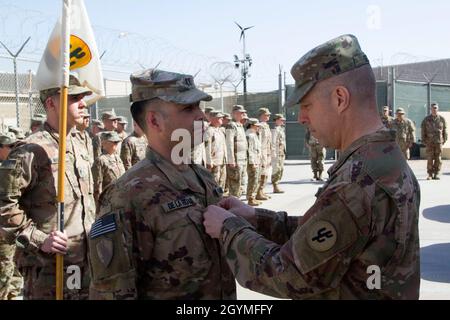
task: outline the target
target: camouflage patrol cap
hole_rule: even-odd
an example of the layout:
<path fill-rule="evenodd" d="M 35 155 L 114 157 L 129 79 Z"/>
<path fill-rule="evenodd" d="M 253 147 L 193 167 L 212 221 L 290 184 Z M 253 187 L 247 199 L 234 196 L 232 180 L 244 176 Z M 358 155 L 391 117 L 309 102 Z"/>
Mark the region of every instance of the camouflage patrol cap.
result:
<path fill-rule="evenodd" d="M 370 64 L 369 60 L 362 50 L 356 37 L 352 35 L 343 35 L 316 47 L 307 53 L 295 63 L 291 70 L 291 74 L 295 80 L 295 88 L 288 98 L 285 106 L 290 107 L 299 104 L 302 99 L 309 93 L 318 82 L 322 81 L 358 68 L 362 66 Z"/>
<path fill-rule="evenodd" d="M 258 119 L 254 118 L 249 118 L 248 120 L 248 124 L 251 125 L 261 126 L 261 124 Z"/>
<path fill-rule="evenodd" d="M 258 115 L 260 116 L 265 114 L 266 115 L 271 115 L 271 113 L 269 109 L 267 108 L 260 108 L 258 111 Z"/>
<path fill-rule="evenodd" d="M 101 135 L 101 140 L 103 141 L 107 141 L 117 143 L 122 141 L 122 140 L 118 134 L 117 132 L 113 131 L 106 131 L 108 132 L 103 132 Z"/>
<path fill-rule="evenodd" d="M 405 114 L 405 112 L 403 108 L 398 108 L 396 112 L 398 114 Z"/>
<path fill-rule="evenodd" d="M 276 114 L 275 113 L 274 118 L 275 121 L 279 119 L 283 120 L 287 120 L 286 119 L 283 114 Z"/>
<path fill-rule="evenodd" d="M 123 116 L 119 116 L 118 118 L 119 118 L 118 122 L 120 123 L 118 124 L 128 124 L 127 118 Z"/>
<path fill-rule="evenodd" d="M 46 119 L 46 116 L 41 114 L 35 114 L 31 119 L 31 124 L 41 124 L 45 123 Z"/>
<path fill-rule="evenodd" d="M 225 115 L 219 111 L 214 111 L 210 112 L 210 117 L 213 118 L 221 118 L 225 117 Z"/>
<path fill-rule="evenodd" d="M 206 107 L 204 111 L 205 114 L 208 114 L 214 111 L 214 108 L 212 107 Z"/>
<path fill-rule="evenodd" d="M 102 120 L 119 120 L 120 118 L 120 117 L 116 115 L 114 111 L 107 111 L 102 113 Z"/>
<path fill-rule="evenodd" d="M 92 125 L 98 126 L 99 127 L 103 127 L 103 123 L 99 120 L 98 119 L 94 119 L 93 121 L 92 119 Z"/>
<path fill-rule="evenodd" d="M 17 142 L 17 139 L 14 133 L 10 132 L 6 132 L 8 133 L 4 133 L 0 134 L 0 145 L 8 146 L 13 144 Z"/>
<path fill-rule="evenodd" d="M 247 110 L 245 110 L 244 106 L 240 105 L 234 105 L 232 110 L 233 112 L 238 111 L 242 113 L 247 113 Z"/>
<path fill-rule="evenodd" d="M 390 110 L 389 106 L 384 106 L 383 109 L 385 111 L 390 111 Z"/>
<path fill-rule="evenodd" d="M 228 113 L 224 113 L 224 118 L 225 118 L 229 120 L 231 120 L 232 119 L 230 114 Z"/>
<path fill-rule="evenodd" d="M 92 92 L 89 88 L 82 86 L 78 78 L 73 75 L 70 75 L 69 80 L 68 96 L 69 95 L 79 95 L 81 94 L 90 95 L 93 93 Z M 43 103 L 47 100 L 47 98 L 55 95 L 60 93 L 60 88 L 49 88 L 51 89 L 41 90 L 40 93 L 40 98 Z"/>
<path fill-rule="evenodd" d="M 154 69 L 148 69 L 132 74 L 130 78 L 132 85 L 132 92 L 130 98 L 130 102 L 136 102 L 150 100 L 156 98 L 169 102 L 184 105 L 188 105 L 201 102 L 199 101 L 211 101 L 213 97 L 196 88 L 193 77 L 189 75 L 177 73 Z"/>
<path fill-rule="evenodd" d="M 8 130 L 9 132 L 13 133 L 16 137 L 16 138 L 20 140 L 25 138 L 25 135 L 22 129 L 14 126 L 10 126 Z"/>

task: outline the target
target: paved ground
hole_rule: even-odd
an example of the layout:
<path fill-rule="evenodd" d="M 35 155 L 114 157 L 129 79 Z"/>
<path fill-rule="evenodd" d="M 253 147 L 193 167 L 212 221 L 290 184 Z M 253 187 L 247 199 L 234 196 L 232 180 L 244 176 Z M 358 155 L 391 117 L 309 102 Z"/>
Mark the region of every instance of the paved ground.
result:
<path fill-rule="evenodd" d="M 408 162 L 414 171 L 421 187 L 421 214 L 419 222 L 421 250 L 421 291 L 420 298 L 424 300 L 433 299 L 450 299 L 450 161 L 444 161 L 443 168 L 443 174 L 440 181 L 426 181 L 426 161 L 422 160 Z M 263 204 L 263 208 L 286 211 L 292 215 L 302 215 L 315 201 L 314 195 L 321 183 L 311 181 L 312 175 L 308 161 L 286 161 L 285 172 L 282 187 L 287 193 L 280 195 L 273 195 L 269 185 L 265 191 L 273 197 Z M 258 300 L 275 299 L 247 290 L 239 286 L 238 291 L 238 299 Z M 333 162 L 328 162 L 327 169 L 331 166 Z"/>

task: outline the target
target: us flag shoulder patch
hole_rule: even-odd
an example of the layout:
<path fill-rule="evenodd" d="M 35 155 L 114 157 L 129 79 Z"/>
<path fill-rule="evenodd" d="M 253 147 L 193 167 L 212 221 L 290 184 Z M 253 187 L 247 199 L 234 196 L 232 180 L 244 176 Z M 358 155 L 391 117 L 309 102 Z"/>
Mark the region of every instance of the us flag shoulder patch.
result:
<path fill-rule="evenodd" d="M 92 224 L 92 227 L 90 233 L 90 239 L 94 239 L 108 233 L 110 233 L 116 230 L 117 230 L 117 226 L 114 213 L 113 213 L 102 217 Z"/>

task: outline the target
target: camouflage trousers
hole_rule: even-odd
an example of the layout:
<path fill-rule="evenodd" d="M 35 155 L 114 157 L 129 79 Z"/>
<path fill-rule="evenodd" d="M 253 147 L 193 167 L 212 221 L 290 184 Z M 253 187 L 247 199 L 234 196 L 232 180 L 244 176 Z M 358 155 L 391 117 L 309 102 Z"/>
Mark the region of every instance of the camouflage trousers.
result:
<path fill-rule="evenodd" d="M 427 158 L 427 171 L 429 175 L 438 174 L 439 174 L 442 166 L 442 145 L 440 144 L 430 144 L 426 146 Z"/>
<path fill-rule="evenodd" d="M 54 300 L 56 296 L 56 287 L 55 283 L 56 279 L 55 270 L 55 265 L 40 267 L 35 266 L 31 267 L 25 267 L 20 269 L 24 279 L 24 300 Z M 89 290 L 90 280 L 89 269 L 84 265 L 79 265 L 80 271 L 81 271 L 78 280 L 79 284 L 78 288 L 69 287 L 69 285 L 73 285 L 76 280 L 73 273 L 67 274 L 67 266 L 64 267 L 64 296 L 63 294 L 64 300 L 89 300 Z"/>
<path fill-rule="evenodd" d="M 227 176 L 229 191 L 229 195 L 231 196 L 240 197 L 242 193 L 241 190 L 241 186 L 243 181 L 244 169 L 247 166 L 246 161 L 238 161 L 237 165 L 234 167 L 227 166 Z"/>
<path fill-rule="evenodd" d="M 0 300 L 12 300 L 22 295 L 23 281 L 22 277 L 19 272 L 14 261 L 14 258 L 16 246 L 4 243 L 0 239 Z"/>
<path fill-rule="evenodd" d="M 257 189 L 258 185 L 259 176 L 261 169 L 262 168 L 258 165 L 248 164 L 247 170 L 248 176 L 247 192 L 246 194 L 247 200 L 251 197 L 253 197 Z"/>
<path fill-rule="evenodd" d="M 226 181 L 227 175 L 226 165 L 220 165 L 218 166 L 213 166 L 210 171 L 211 173 L 214 177 L 217 184 L 224 190 L 225 190 Z"/>
<path fill-rule="evenodd" d="M 326 150 L 323 147 L 319 146 L 313 146 L 310 148 L 311 158 L 311 163 L 312 171 L 315 172 L 323 172 L 324 168 L 324 164 L 323 163 Z"/>
<path fill-rule="evenodd" d="M 397 141 L 398 144 L 400 148 L 402 153 L 407 160 L 411 159 L 410 158 L 410 144 L 407 143 L 402 141 Z"/>
<path fill-rule="evenodd" d="M 263 155 L 261 158 L 260 175 L 263 176 L 268 176 L 271 174 L 272 166 L 272 159 L 271 157 L 267 155 Z"/>
<path fill-rule="evenodd" d="M 281 181 L 283 174 L 284 170 L 284 166 L 285 156 L 283 155 L 284 156 L 277 157 L 273 163 L 272 164 L 273 171 L 272 174 L 271 178 L 272 184 L 277 184 Z"/>

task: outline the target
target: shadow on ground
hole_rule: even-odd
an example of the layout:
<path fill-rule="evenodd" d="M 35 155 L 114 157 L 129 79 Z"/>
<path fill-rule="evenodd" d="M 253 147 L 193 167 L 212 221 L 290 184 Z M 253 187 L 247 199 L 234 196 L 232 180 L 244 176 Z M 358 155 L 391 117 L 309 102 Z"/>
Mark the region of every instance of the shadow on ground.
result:
<path fill-rule="evenodd" d="M 421 278 L 428 281 L 450 283 L 450 243 L 442 243 L 440 244 L 436 244 L 421 248 L 420 250 L 421 254 Z"/>
<path fill-rule="evenodd" d="M 422 214 L 424 218 L 435 221 L 446 223 L 450 223 L 450 205 L 444 205 L 442 206 L 438 206 L 425 209 Z"/>
<path fill-rule="evenodd" d="M 325 184 L 325 181 L 314 181 L 310 179 L 305 180 L 289 181 L 281 182 L 280 185 L 304 185 L 308 184 L 315 185 L 321 185 Z"/>

